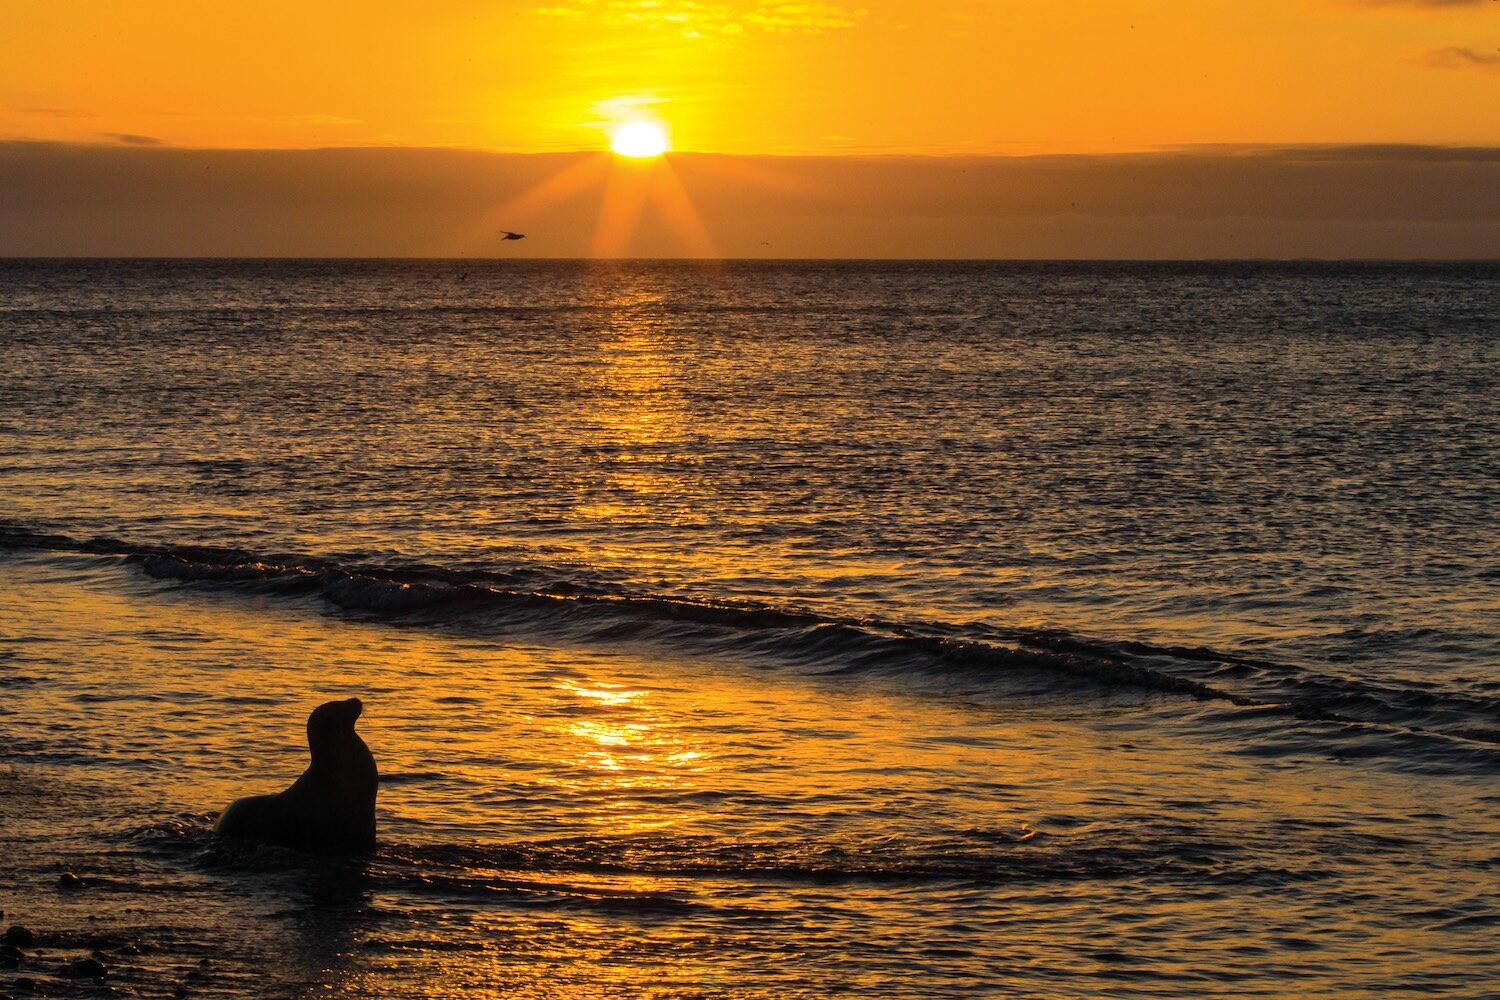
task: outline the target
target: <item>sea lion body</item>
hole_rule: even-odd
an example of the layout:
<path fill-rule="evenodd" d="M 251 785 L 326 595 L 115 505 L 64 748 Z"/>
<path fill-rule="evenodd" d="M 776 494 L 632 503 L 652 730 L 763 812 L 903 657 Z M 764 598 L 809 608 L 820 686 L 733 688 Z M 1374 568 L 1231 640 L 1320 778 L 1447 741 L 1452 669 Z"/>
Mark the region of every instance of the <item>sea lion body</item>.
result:
<path fill-rule="evenodd" d="M 353 728 L 363 709 L 359 698 L 325 703 L 313 711 L 306 724 L 312 761 L 306 771 L 287 789 L 278 794 L 247 797 L 232 802 L 218 820 L 214 831 L 221 836 L 255 841 L 319 853 L 353 853 L 373 849 L 376 837 L 375 805 L 379 773 L 372 754 Z"/>

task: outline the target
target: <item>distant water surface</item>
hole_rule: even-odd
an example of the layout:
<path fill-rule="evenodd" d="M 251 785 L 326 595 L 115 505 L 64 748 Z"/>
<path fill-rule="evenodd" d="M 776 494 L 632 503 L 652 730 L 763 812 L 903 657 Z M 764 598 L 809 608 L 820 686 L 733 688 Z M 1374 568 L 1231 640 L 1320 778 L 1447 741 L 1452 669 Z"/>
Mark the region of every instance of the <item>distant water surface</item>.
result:
<path fill-rule="evenodd" d="M 0 271 L 0 852 L 21 859 L 0 908 L 46 932 L 53 957 L 101 949 L 125 994 L 298 995 L 498 995 L 966 996 L 1481 995 L 1494 980 L 1500 789 L 1500 265 L 7 261 Z M 381 853 L 362 868 L 232 848 L 208 837 L 213 811 L 238 793 L 275 790 L 302 767 L 301 722 L 321 699 L 364 697 L 363 730 L 383 765 Z M 59 865 L 85 878 L 83 891 L 57 890 Z"/>

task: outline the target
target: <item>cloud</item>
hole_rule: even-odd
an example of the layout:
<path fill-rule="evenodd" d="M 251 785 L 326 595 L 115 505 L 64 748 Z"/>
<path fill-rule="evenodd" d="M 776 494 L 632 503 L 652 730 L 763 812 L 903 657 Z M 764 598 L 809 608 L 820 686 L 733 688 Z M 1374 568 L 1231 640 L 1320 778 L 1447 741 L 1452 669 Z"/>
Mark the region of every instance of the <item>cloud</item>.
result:
<path fill-rule="evenodd" d="M 106 132 L 100 134 L 121 144 L 137 146 L 164 146 L 164 141 L 156 137 L 130 133 Z"/>
<path fill-rule="evenodd" d="M 869 13 L 865 8 L 852 9 L 826 3 L 816 2 L 812 3 L 788 3 L 764 5 L 746 14 L 745 22 L 767 31 L 782 33 L 821 33 L 826 31 L 854 27 Z"/>
<path fill-rule="evenodd" d="M 531 8 L 538 17 L 575 21 L 589 16 L 607 26 L 631 26 L 669 30 L 693 39 L 722 35 L 741 35 L 747 28 L 772 33 L 816 34 L 855 27 L 869 14 L 865 8 L 847 7 L 824 0 L 807 0 L 803 2 L 747 2 L 719 3 L 702 0 L 568 0 L 564 2 Z"/>
<path fill-rule="evenodd" d="M 764 256 L 769 238 L 777 255 L 804 257 L 1059 257 L 1064 258 L 1343 257 L 1495 259 L 1500 242 L 1500 148 L 1422 146 L 1188 147 L 1149 154 L 1077 156 L 846 156 L 752 157 L 678 153 L 671 165 L 719 253 L 733 257 Z M 438 149 L 217 150 L 0 141 L 0 255 L 213 256 L 441 256 L 497 253 L 475 220 L 528 232 L 530 240 L 504 252 L 568 258 L 592 253 L 602 200 L 598 186 L 530 208 L 496 211 L 566 171 L 608 170 L 598 154 L 504 154 Z M 669 216 L 647 205 L 637 233 L 621 251 L 637 257 L 701 252 L 683 243 Z"/>
<path fill-rule="evenodd" d="M 18 109 L 21 113 L 56 119 L 68 119 L 91 118 L 96 116 L 92 113 L 76 109 L 59 107 L 27 107 Z"/>
<path fill-rule="evenodd" d="M 1495 3 L 1497 0 L 1360 0 L 1361 5 L 1373 7 L 1406 7 L 1437 10 L 1463 8 L 1476 8 Z"/>
<path fill-rule="evenodd" d="M 1500 48 L 1491 53 L 1482 52 L 1466 47 L 1452 46 L 1429 51 L 1418 59 L 1419 64 L 1433 68 L 1444 69 L 1473 69 L 1492 72 L 1500 72 Z"/>
<path fill-rule="evenodd" d="M 340 126 L 364 124 L 362 119 L 324 113 L 280 116 L 273 120 L 296 124 L 323 126 Z"/>

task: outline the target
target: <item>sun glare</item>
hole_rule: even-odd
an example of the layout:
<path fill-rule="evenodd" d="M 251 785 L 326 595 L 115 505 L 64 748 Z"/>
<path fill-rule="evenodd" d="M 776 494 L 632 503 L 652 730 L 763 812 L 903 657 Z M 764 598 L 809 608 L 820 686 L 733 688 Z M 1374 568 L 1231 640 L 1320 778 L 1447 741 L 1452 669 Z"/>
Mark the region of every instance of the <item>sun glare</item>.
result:
<path fill-rule="evenodd" d="M 634 121 L 622 125 L 613 130 L 610 139 L 610 149 L 618 155 L 633 158 L 652 158 L 660 156 L 668 150 L 669 144 L 663 127 L 658 123 L 647 121 Z"/>

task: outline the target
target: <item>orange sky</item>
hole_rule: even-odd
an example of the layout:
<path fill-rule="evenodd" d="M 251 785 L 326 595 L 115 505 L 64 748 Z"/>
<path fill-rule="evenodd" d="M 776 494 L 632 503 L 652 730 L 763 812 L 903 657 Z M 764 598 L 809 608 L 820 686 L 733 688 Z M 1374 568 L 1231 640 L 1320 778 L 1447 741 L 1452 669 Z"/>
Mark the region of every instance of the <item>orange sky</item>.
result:
<path fill-rule="evenodd" d="M 1117 152 L 1183 144 L 1387 142 L 1500 145 L 1500 4 L 1491 0 L 543 0 L 384 0 L 331 4 L 267 0 L 253 4 L 171 0 L 0 0 L 6 57 L 0 61 L 0 139 L 159 143 L 190 147 L 454 146 L 516 153 L 602 148 L 601 123 L 643 109 L 669 124 L 676 149 L 745 154 Z"/>

